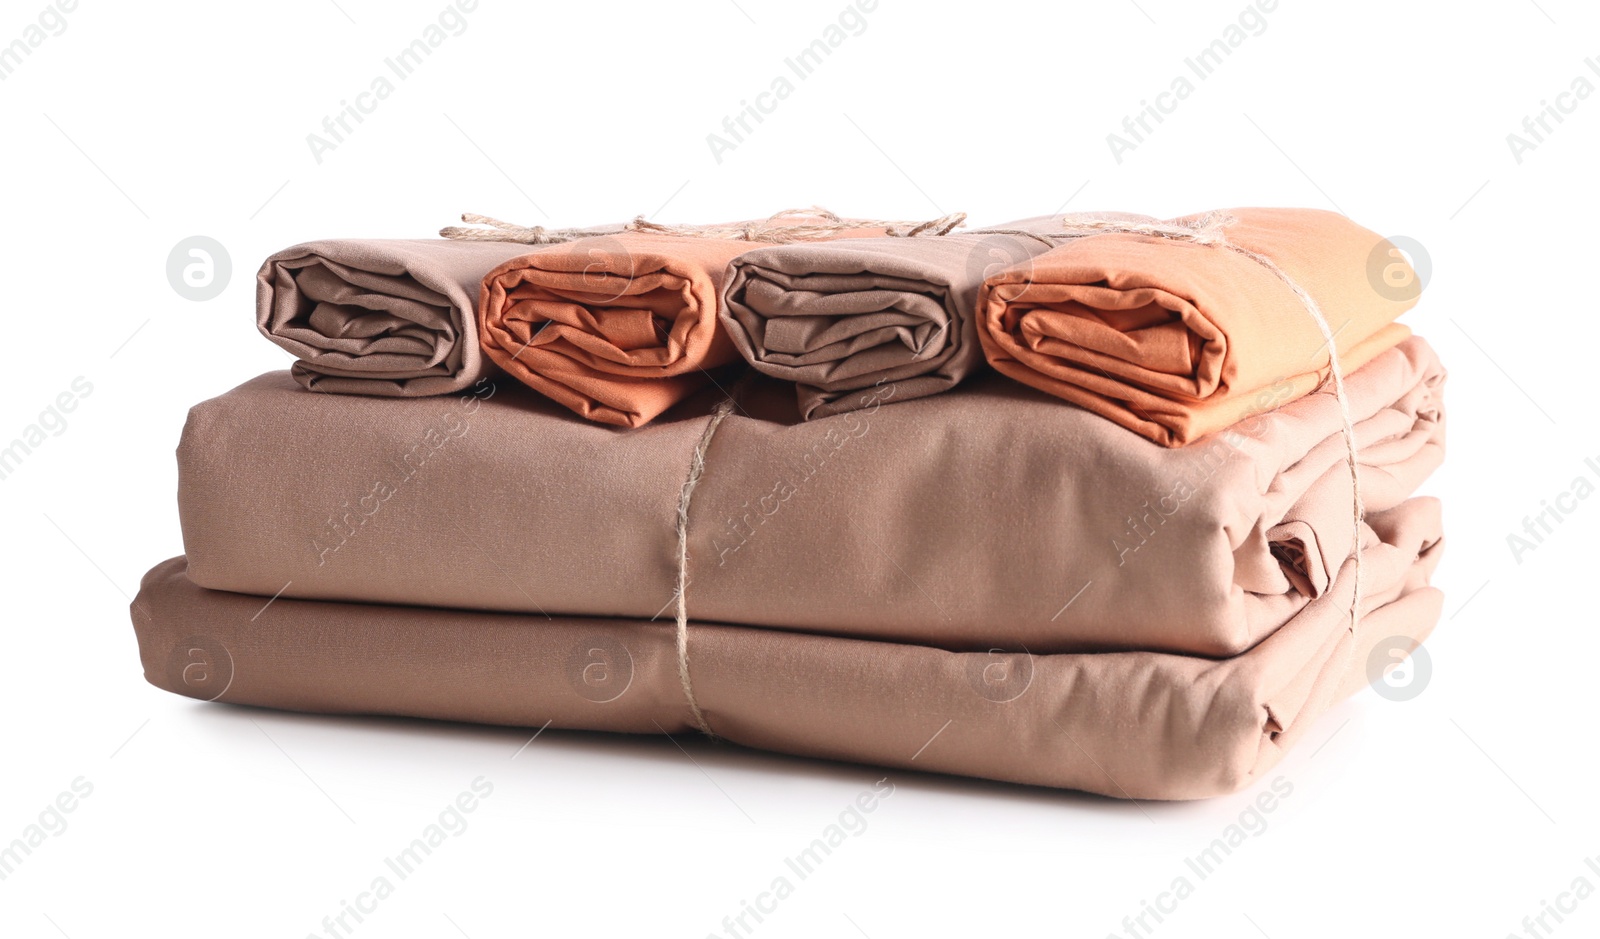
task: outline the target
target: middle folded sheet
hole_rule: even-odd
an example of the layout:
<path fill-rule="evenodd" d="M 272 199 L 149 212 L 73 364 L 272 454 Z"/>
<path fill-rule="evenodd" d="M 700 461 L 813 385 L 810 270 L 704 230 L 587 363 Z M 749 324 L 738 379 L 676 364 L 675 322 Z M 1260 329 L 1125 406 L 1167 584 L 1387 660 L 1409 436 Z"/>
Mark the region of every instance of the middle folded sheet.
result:
<path fill-rule="evenodd" d="M 1044 653 L 1133 649 L 1224 656 L 1252 647 L 1322 592 L 1351 547 L 1350 490 L 1338 403 L 1325 393 L 1283 404 L 1265 389 L 1256 415 L 1185 448 L 1164 448 L 1084 410 L 989 374 L 946 394 L 898 402 L 889 386 L 863 409 L 802 422 L 790 386 L 757 378 L 711 439 L 688 519 L 688 611 L 694 619 L 917 643 L 956 650 L 1008 649 Z M 496 610 L 541 615 L 670 619 L 678 577 L 676 525 L 681 489 L 719 393 L 703 393 L 647 427 L 625 430 L 596 425 L 521 387 L 480 385 L 457 397 L 388 400 L 308 394 L 282 372 L 262 376 L 192 409 L 179 450 L 181 515 L 190 577 L 198 586 L 259 595 Z M 1442 369 L 1425 341 L 1411 337 L 1348 376 L 1347 391 L 1360 449 L 1363 498 L 1370 514 L 1397 507 L 1443 458 Z"/>
<path fill-rule="evenodd" d="M 808 419 L 869 407 L 886 392 L 901 401 L 946 391 L 986 366 L 975 320 L 975 306 L 985 279 L 1051 249 L 1049 240 L 1020 234 L 973 232 L 931 237 L 889 237 L 765 247 L 744 254 L 731 261 L 720 318 L 741 355 L 762 373 L 795 383 L 801 416 Z M 997 229 L 1039 232 L 1060 229 L 1066 216 L 1049 216 L 1005 223 Z"/>

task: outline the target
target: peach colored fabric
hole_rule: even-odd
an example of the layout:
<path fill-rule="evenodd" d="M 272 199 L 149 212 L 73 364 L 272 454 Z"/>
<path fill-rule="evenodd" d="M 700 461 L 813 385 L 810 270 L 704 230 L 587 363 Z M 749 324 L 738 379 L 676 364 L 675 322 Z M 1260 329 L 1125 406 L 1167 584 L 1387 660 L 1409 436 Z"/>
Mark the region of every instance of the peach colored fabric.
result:
<path fill-rule="evenodd" d="M 1280 404 L 1311 392 L 1328 377 L 1328 351 L 1320 331 L 1288 286 L 1259 263 L 1225 248 L 1116 232 L 1073 240 L 988 279 L 978 300 L 978 332 L 989 362 L 1005 375 L 1086 408 L 1165 446 L 1181 446 L 1235 423 L 1259 409 L 1255 401 L 1262 389 L 1281 388 Z M 1349 374 L 1410 334 L 1393 320 L 1415 304 L 1415 292 L 1398 295 L 1382 280 L 1387 266 L 1404 263 L 1383 238 L 1338 214 L 1314 209 L 1242 208 L 1225 211 L 1238 220 L 1225 230 L 1228 241 L 1268 257 L 1317 300 L 1334 333 L 1343 371 Z"/>
<path fill-rule="evenodd" d="M 1143 649 L 1225 656 L 1250 648 L 1322 593 L 1350 548 L 1350 496 L 1338 404 L 1330 394 L 1311 395 L 1260 415 L 1193 447 L 1165 449 L 1085 411 L 999 376 L 985 373 L 945 393 L 802 422 L 791 385 L 754 375 L 712 440 L 688 517 L 689 612 L 698 619 L 927 644 L 952 649 L 1025 648 L 1035 653 Z M 488 396 L 387 400 L 306 394 L 277 371 L 193 408 L 179 447 L 179 505 L 190 576 L 202 587 L 295 598 L 411 604 L 555 615 L 668 618 L 675 587 L 678 499 L 710 407 L 723 397 L 713 387 L 647 426 L 622 433 L 591 422 L 508 380 Z M 1366 503 L 1375 513 L 1405 501 L 1444 458 L 1443 370 L 1425 341 L 1413 337 L 1348 377 Z"/>
<path fill-rule="evenodd" d="M 1346 563 L 1329 590 L 1252 650 L 1221 661 L 1157 652 L 1050 654 L 945 651 L 935 647 L 694 621 L 689 628 L 689 663 L 696 698 L 714 732 L 731 742 L 792 754 L 1091 791 L 1120 799 L 1193 799 L 1235 791 L 1262 777 L 1297 741 L 1318 742 L 1337 729 L 1318 719 L 1330 706 L 1364 687 L 1370 653 L 1388 640 L 1419 644 L 1438 620 L 1442 594 L 1426 585 L 1441 550 L 1437 503 L 1417 498 L 1374 516 L 1366 567 L 1368 610 L 1353 633 L 1346 612 L 1352 566 Z M 200 589 L 186 577 L 183 557 L 160 564 L 145 577 L 131 611 L 147 680 L 161 689 L 205 700 L 323 713 L 397 715 L 550 729 L 538 746 L 565 747 L 561 728 L 644 733 L 691 733 L 695 727 L 680 684 L 673 625 L 644 619 L 552 617 L 251 596 Z"/>
<path fill-rule="evenodd" d="M 584 417 L 597 422 L 630 427 L 643 425 L 714 379 L 707 372 L 737 360 L 739 355 L 716 318 L 727 262 L 755 246 L 751 242 L 626 232 L 539 249 L 499 265 L 484 279 L 479 303 L 480 331 L 484 352 L 512 376 Z"/>

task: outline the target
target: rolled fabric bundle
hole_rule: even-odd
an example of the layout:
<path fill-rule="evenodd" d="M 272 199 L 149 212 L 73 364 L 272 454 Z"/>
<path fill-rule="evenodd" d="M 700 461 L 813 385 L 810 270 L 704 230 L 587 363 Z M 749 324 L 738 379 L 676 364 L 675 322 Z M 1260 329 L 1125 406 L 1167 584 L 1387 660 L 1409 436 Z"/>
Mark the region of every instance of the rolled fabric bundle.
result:
<path fill-rule="evenodd" d="M 690 467 L 704 460 L 686 517 L 687 607 L 695 619 L 919 643 L 951 649 L 1025 648 L 1035 653 L 1143 649 L 1227 657 L 1251 647 L 1324 592 L 1352 545 L 1351 496 L 1338 401 L 1323 393 L 1276 406 L 1288 388 L 1270 389 L 1252 403 L 1263 412 L 1194 447 L 1169 450 L 999 375 L 981 375 L 949 393 L 802 422 L 791 386 L 758 376 L 707 439 L 707 414 L 724 396 L 714 388 L 636 433 L 616 434 L 512 383 L 457 397 L 394 402 L 302 395 L 282 373 L 270 373 L 192 409 L 179 449 L 180 513 L 191 578 L 202 587 L 271 596 L 467 608 L 550 615 L 658 618 L 674 603 L 679 576 L 678 516 Z M 1443 459 L 1442 368 L 1428 344 L 1414 337 L 1346 376 L 1367 508 L 1377 513 L 1402 503 Z"/>
<path fill-rule="evenodd" d="M 475 308 L 482 278 L 495 266 L 526 251 L 525 246 L 439 239 L 402 240 L 354 239 L 309 242 L 280 251 L 266 260 L 257 277 L 257 325 L 263 335 L 299 359 L 290 372 L 303 387 L 334 393 L 406 397 L 446 394 L 469 388 L 492 370 L 480 352 Z"/>
<path fill-rule="evenodd" d="M 1368 683 L 1371 663 L 1420 644 L 1439 618 L 1441 593 L 1425 585 L 1442 549 L 1433 500 L 1414 499 L 1372 517 L 1374 538 L 1365 555 L 1365 613 L 1353 632 L 1347 614 L 1355 564 L 1347 562 L 1330 589 L 1252 650 L 1224 661 L 1155 652 L 1041 654 L 949 651 L 929 646 L 694 621 L 688 627 L 687 679 L 680 674 L 674 626 L 642 619 L 553 617 L 532 622 L 525 615 L 254 596 L 201 589 L 186 576 L 183 557 L 162 563 L 146 576 L 131 608 L 146 679 L 159 688 L 198 699 L 319 713 L 393 715 L 507 725 L 640 733 L 692 733 L 699 724 L 684 692 L 686 680 L 711 731 L 733 742 L 791 754 L 1082 790 L 1125 799 L 1194 799 L 1236 791 L 1261 779 L 1331 706 Z"/>
<path fill-rule="evenodd" d="M 758 372 L 795 383 L 801 416 L 807 420 L 867 407 L 884 400 L 905 401 L 950 389 L 985 364 L 975 329 L 974 309 L 979 289 L 988 276 L 1048 250 L 1050 243 L 1021 235 L 952 233 L 939 237 L 884 237 L 819 244 L 794 244 L 757 249 L 732 260 L 721 318 L 738 351 Z M 1007 223 L 997 228 L 1051 230 L 1060 227 L 1062 216 L 1050 216 Z"/>
<path fill-rule="evenodd" d="M 738 360 L 737 352 L 716 318 L 727 263 L 753 246 L 746 241 L 659 234 L 623 233 L 538 249 L 506 261 L 483 278 L 479 307 L 481 344 L 486 355 L 513 377 L 591 421 L 627 427 L 644 426 L 673 405 L 714 381 L 710 371 Z"/>
<path fill-rule="evenodd" d="M 791 210 L 760 220 L 721 226 L 663 226 L 636 220 L 627 231 L 534 250 L 502 264 L 483 279 L 478 313 L 483 352 L 516 379 L 591 421 L 627 427 L 640 427 L 702 388 L 718 383 L 713 370 L 740 360 L 718 317 L 729 261 L 761 244 L 762 239 L 788 231 L 804 241 L 884 236 L 886 223 L 843 219 L 821 210 Z"/>
<path fill-rule="evenodd" d="M 1263 264 L 1228 248 L 1142 234 L 1106 233 L 1076 238 L 988 280 L 979 299 L 978 330 L 988 360 L 1000 373 L 1086 408 L 1164 446 L 1177 447 L 1223 429 L 1251 413 L 1262 389 L 1282 387 L 1289 401 L 1309 393 L 1328 378 L 1329 352 L 1323 335 L 1291 288 Z M 1314 209 L 1240 208 L 1219 213 L 1235 219 L 1221 231 L 1229 243 L 1265 257 L 1317 301 L 1327 319 L 1344 372 L 1352 371 L 1410 335 L 1395 319 L 1416 303 L 1417 289 L 1397 289 L 1391 275 L 1415 285 L 1415 273 L 1389 241 L 1338 214 Z M 1174 221 L 1193 224 L 1201 215 Z"/>

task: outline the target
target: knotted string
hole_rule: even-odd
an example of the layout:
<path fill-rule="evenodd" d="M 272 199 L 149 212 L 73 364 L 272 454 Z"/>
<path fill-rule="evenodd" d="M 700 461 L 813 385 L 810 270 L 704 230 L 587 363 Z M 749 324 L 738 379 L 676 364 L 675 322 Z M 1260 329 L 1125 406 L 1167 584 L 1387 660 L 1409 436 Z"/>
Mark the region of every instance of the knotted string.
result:
<path fill-rule="evenodd" d="M 1187 241 L 1203 245 L 1229 245 L 1222 230 L 1236 219 L 1215 211 L 1204 215 L 1177 222 L 1152 221 L 1148 222 L 1131 221 L 1126 218 L 1062 217 L 1060 228 L 1050 231 L 992 228 L 969 230 L 966 234 L 999 234 L 1029 237 L 1054 247 L 1058 242 L 1109 233 L 1133 234 Z"/>
<path fill-rule="evenodd" d="M 547 229 L 542 226 L 525 227 L 475 213 L 463 213 L 461 220 L 466 223 L 489 226 L 484 228 L 446 227 L 439 231 L 440 236 L 447 239 L 465 241 L 504 242 L 538 245 L 562 244 L 581 238 L 617 234 L 623 230 L 623 226 L 609 226 L 584 229 L 580 228 Z"/>
<path fill-rule="evenodd" d="M 440 229 L 440 236 L 451 240 L 506 242 L 534 245 L 564 244 L 583 238 L 632 232 L 663 234 L 774 244 L 786 244 L 825 240 L 850 231 L 882 229 L 889 235 L 899 237 L 938 236 L 948 234 L 965 222 L 965 213 L 957 212 L 926 221 L 889 220 L 845 218 L 825 209 L 813 207 L 780 211 L 762 220 L 723 225 L 671 225 L 649 221 L 641 214 L 625 225 L 594 228 L 568 228 L 548 229 L 542 226 L 527 227 L 472 213 L 463 213 L 461 221 L 488 227 L 472 228 L 454 226 Z"/>
<path fill-rule="evenodd" d="M 792 209 L 777 213 L 765 220 L 727 225 L 668 225 L 651 222 L 640 216 L 629 223 L 628 230 L 645 232 L 780 244 L 826 240 L 848 231 L 882 229 L 889 235 L 899 237 L 937 236 L 947 234 L 964 223 L 966 214 L 958 212 L 921 222 L 894 220 L 843 218 L 825 209 L 815 207 L 806 209 Z M 784 219 L 803 219 L 790 224 L 772 224 Z"/>

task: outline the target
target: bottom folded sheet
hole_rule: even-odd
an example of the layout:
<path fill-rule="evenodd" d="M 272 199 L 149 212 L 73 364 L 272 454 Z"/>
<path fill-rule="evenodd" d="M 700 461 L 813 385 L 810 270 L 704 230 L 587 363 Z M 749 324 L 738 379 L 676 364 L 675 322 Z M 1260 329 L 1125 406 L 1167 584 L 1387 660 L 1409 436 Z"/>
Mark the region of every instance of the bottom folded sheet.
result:
<path fill-rule="evenodd" d="M 925 646 L 718 624 L 689 624 L 688 671 L 693 693 L 714 734 L 736 743 L 785 753 L 1074 789 L 1133 799 L 1198 799 L 1241 789 L 1272 767 L 1324 711 L 1365 684 L 1371 650 L 1398 641 L 1405 650 L 1422 641 L 1438 619 L 1443 595 L 1426 585 L 1442 548 L 1435 500 L 1413 499 L 1371 520 L 1378 539 L 1365 550 L 1363 617 L 1353 633 L 1349 618 L 1354 562 L 1346 562 L 1330 589 L 1253 649 L 1225 660 L 1151 652 L 1028 655 L 1025 650 L 961 653 Z M 696 726 L 680 675 L 675 626 L 668 622 L 526 615 L 259 597 L 209 590 L 191 584 L 180 556 L 149 571 L 131 607 L 146 678 L 167 691 L 207 700 L 319 713 L 394 715 L 509 725 L 644 733 L 694 732 Z"/>

